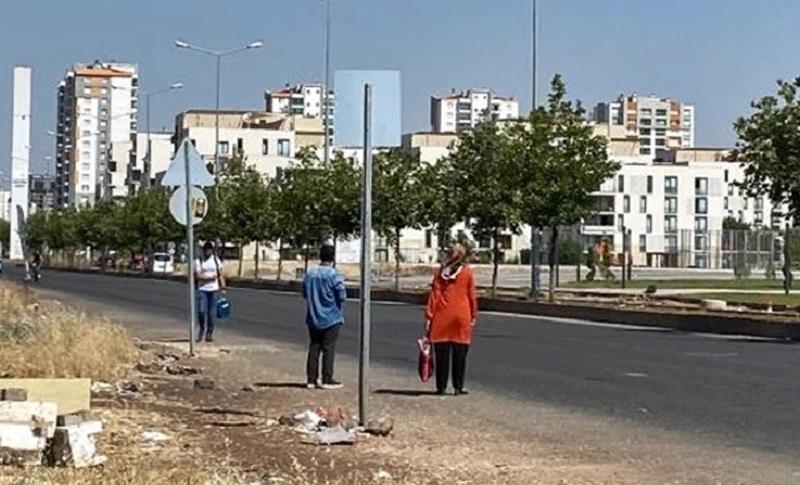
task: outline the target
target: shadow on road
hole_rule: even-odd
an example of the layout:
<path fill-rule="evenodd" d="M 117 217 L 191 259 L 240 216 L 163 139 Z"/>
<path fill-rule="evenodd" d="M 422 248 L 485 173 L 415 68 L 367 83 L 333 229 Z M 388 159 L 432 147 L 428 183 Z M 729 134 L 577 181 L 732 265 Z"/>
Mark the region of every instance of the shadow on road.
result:
<path fill-rule="evenodd" d="M 253 384 L 253 387 L 260 388 L 274 388 L 297 389 L 306 389 L 306 383 L 292 382 L 277 382 L 273 383 L 267 382 L 257 382 Z"/>
<path fill-rule="evenodd" d="M 406 390 L 384 389 L 379 389 L 373 392 L 376 394 L 410 397 L 431 396 L 436 395 L 434 390 Z"/>

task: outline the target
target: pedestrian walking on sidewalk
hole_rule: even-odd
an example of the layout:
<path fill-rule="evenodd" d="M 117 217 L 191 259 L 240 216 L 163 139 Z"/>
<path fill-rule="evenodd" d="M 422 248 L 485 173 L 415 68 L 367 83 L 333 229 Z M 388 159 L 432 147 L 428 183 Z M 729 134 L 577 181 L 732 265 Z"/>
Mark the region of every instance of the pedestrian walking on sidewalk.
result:
<path fill-rule="evenodd" d="M 336 344 L 341 327 L 344 323 L 343 305 L 347 295 L 343 276 L 333 267 L 335 260 L 335 248 L 330 245 L 323 245 L 320 251 L 321 264 L 309 271 L 303 282 L 303 296 L 306 301 L 306 322 L 310 339 L 306 370 L 308 388 L 338 389 L 343 385 L 334 379 L 334 365 Z M 319 368 L 320 354 L 322 358 L 322 383 L 319 382 Z"/>
<path fill-rule="evenodd" d="M 456 395 L 467 394 L 464 385 L 467 353 L 471 344 L 478 310 L 473 270 L 465 263 L 466 251 L 460 244 L 453 244 L 445 250 L 443 263 L 434 275 L 426 311 L 426 332 L 434 348 L 436 380 L 436 393 L 442 396 L 446 392 L 451 366 L 452 368 L 452 383 Z"/>
<path fill-rule="evenodd" d="M 217 301 L 220 294 L 226 294 L 226 282 L 223 271 L 223 264 L 216 254 L 214 245 L 210 240 L 203 244 L 203 253 L 200 258 L 195 260 L 195 276 L 197 287 L 198 329 L 196 341 L 200 343 L 204 338 L 206 342 L 213 342 L 214 338 L 215 324 L 214 320 L 216 311 Z"/>

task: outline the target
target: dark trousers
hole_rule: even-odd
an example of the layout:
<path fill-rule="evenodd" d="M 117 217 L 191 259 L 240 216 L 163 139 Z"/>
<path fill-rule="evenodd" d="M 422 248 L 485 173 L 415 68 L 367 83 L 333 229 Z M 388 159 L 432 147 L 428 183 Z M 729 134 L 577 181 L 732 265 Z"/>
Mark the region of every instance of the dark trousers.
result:
<path fill-rule="evenodd" d="M 436 386 L 438 391 L 445 391 L 447 387 L 451 363 L 451 354 L 452 356 L 452 383 L 455 390 L 460 391 L 464 389 L 464 381 L 466 366 L 466 357 L 469 349 L 469 345 L 452 342 L 438 342 L 434 344 L 436 380 Z"/>
<path fill-rule="evenodd" d="M 322 383 L 328 383 L 333 380 L 335 353 L 335 349 L 341 325 L 338 324 L 331 327 L 320 329 L 309 327 L 309 334 L 310 340 L 307 361 L 307 383 L 316 383 L 319 376 L 319 370 L 320 352 L 322 355 L 323 366 L 322 373 Z"/>
<path fill-rule="evenodd" d="M 202 338 L 204 335 L 211 336 L 213 335 L 215 327 L 214 318 L 216 314 L 216 304 L 218 292 L 206 291 L 197 291 L 198 331 L 198 338 Z"/>

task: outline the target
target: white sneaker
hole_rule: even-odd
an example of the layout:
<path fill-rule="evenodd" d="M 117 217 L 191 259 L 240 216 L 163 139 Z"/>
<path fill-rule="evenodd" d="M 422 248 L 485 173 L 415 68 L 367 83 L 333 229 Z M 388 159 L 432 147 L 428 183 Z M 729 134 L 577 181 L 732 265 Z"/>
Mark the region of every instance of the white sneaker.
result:
<path fill-rule="evenodd" d="M 316 383 L 307 383 L 306 385 L 306 389 L 310 389 L 311 390 L 320 388 L 318 387 L 320 386 Z"/>
<path fill-rule="evenodd" d="M 321 386 L 321 388 L 327 390 L 332 390 L 341 389 L 345 386 L 344 385 L 337 381 L 333 380 L 329 382 L 323 382 Z"/>

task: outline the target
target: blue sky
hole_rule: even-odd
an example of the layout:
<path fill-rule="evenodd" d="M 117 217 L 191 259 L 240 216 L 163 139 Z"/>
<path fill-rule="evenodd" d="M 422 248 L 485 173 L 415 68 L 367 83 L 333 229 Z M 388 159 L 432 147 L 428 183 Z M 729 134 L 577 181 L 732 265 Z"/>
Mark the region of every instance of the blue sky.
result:
<path fill-rule="evenodd" d="M 222 97 L 224 107 L 257 109 L 263 106 L 263 90 L 292 82 L 322 79 L 323 4 L 321 0 L 0 0 L 0 170 L 8 171 L 12 66 L 21 63 L 34 67 L 32 153 L 34 170 L 44 170 L 54 145 L 46 133 L 55 123 L 55 85 L 73 61 L 114 60 L 138 63 L 142 90 L 160 88 L 180 79 L 186 88 L 153 104 L 153 127 L 171 127 L 174 114 L 188 107 L 212 107 L 214 89 L 212 59 L 172 47 L 173 39 L 180 37 L 213 48 L 231 48 L 252 39 L 264 40 L 265 48 L 225 60 Z M 590 105 L 627 91 L 680 98 L 697 105 L 697 144 L 704 146 L 728 146 L 735 142 L 730 123 L 747 111 L 751 99 L 773 92 L 775 79 L 800 76 L 797 21 L 800 16 L 800 3 L 795 0 L 540 0 L 540 93 L 544 94 L 550 77 L 557 71 L 565 75 L 570 96 Z M 530 106 L 529 61 L 529 0 L 333 0 L 333 69 L 399 69 L 403 77 L 403 131 L 428 129 L 429 95 L 464 87 L 491 87 L 501 94 L 517 96 L 526 110 Z"/>

